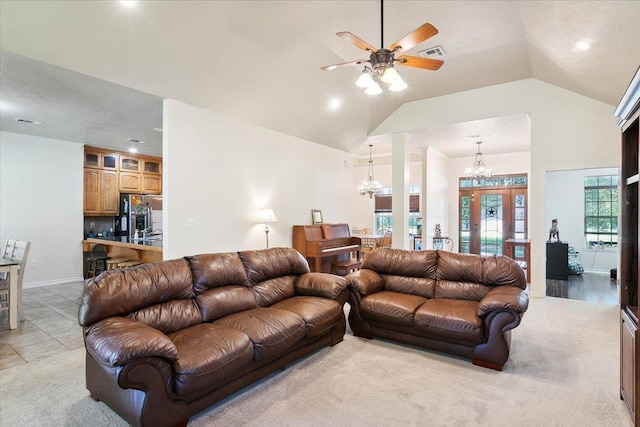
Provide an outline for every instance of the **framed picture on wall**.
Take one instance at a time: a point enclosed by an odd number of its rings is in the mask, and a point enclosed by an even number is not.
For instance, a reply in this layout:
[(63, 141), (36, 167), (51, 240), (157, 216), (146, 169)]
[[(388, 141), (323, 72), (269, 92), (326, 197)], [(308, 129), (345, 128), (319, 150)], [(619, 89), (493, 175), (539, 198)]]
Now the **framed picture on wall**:
[(321, 224), (323, 223), (323, 219), (321, 210), (317, 209), (313, 209), (311, 210), (312, 218), (312, 223), (315, 224)]

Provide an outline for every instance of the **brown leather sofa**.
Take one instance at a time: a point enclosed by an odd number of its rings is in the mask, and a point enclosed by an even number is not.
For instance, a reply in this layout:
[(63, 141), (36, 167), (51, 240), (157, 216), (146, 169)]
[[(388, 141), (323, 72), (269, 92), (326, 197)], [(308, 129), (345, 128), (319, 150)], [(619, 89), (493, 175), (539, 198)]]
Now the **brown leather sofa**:
[(201, 255), (143, 265), (130, 269), (108, 271), (91, 280), (85, 288), (79, 313), (79, 324), (83, 326), (86, 351), (86, 386), (94, 399), (103, 401), (133, 426), (185, 426), (191, 416), (232, 393), (324, 345), (335, 345), (343, 340), (346, 324), (343, 307), (348, 295), (346, 279), (334, 275), (310, 272), (306, 260), (294, 249), (274, 248), (265, 250)]
[(461, 254), (444, 251), (409, 251), (386, 248), (379, 248), (366, 255), (360, 270), (347, 276), (350, 291), (349, 302), (351, 306), (349, 323), (354, 335), (367, 338), (378, 337), (472, 358), (473, 364), (500, 370), (508, 359), (511, 339), (509, 332), (519, 324), (528, 306), (528, 294), (524, 272), (516, 262), (504, 256), (485, 256)]

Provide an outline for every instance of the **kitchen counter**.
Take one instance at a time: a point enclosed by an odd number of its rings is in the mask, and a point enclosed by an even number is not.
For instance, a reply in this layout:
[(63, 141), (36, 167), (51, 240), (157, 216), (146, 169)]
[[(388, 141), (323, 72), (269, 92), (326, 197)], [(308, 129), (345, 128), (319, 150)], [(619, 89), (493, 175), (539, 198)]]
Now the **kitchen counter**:
[(105, 245), (108, 255), (112, 258), (123, 258), (132, 260), (136, 259), (143, 263), (159, 261), (163, 259), (162, 239), (156, 240), (159, 236), (155, 236), (148, 239), (140, 239), (136, 240), (130, 239), (126, 236), (122, 237), (100, 237), (88, 238), (82, 241), (84, 252), (88, 252), (96, 244), (101, 244)]

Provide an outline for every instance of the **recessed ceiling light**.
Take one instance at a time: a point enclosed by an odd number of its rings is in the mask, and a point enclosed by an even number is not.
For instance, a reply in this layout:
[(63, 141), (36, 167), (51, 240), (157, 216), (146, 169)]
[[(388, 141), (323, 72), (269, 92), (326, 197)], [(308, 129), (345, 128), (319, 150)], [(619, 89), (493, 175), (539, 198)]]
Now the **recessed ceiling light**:
[(341, 107), (341, 102), (339, 99), (335, 98), (334, 98), (330, 100), (328, 105), (330, 110), (336, 110)]
[(135, 6), (137, 2), (136, 0), (121, 0), (121, 2), (120, 2), (123, 6), (128, 7), (130, 8)]
[(591, 46), (591, 45), (588, 41), (584, 41), (584, 40), (576, 43), (575, 47), (579, 50), (582, 51), (584, 51), (588, 50)]
[(131, 148), (130, 148), (127, 150), (131, 153), (137, 153), (137, 149), (133, 147)]
[(40, 125), (44, 122), (31, 120), (27, 119), (17, 118), (15, 119), (13, 119), (17, 122), (28, 124)]

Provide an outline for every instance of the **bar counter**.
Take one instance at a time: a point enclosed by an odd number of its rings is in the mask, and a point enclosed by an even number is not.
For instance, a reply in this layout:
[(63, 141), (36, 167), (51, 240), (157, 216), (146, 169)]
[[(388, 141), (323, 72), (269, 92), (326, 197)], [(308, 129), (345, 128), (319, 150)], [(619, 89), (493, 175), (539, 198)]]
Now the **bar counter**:
[(134, 260), (135, 259), (143, 263), (161, 261), (163, 257), (162, 240), (144, 240), (132, 241), (127, 237), (98, 237), (96, 238), (88, 238), (82, 241), (83, 251), (87, 252), (91, 250), (95, 244), (101, 244), (105, 245), (108, 255), (112, 258), (122, 258)]

